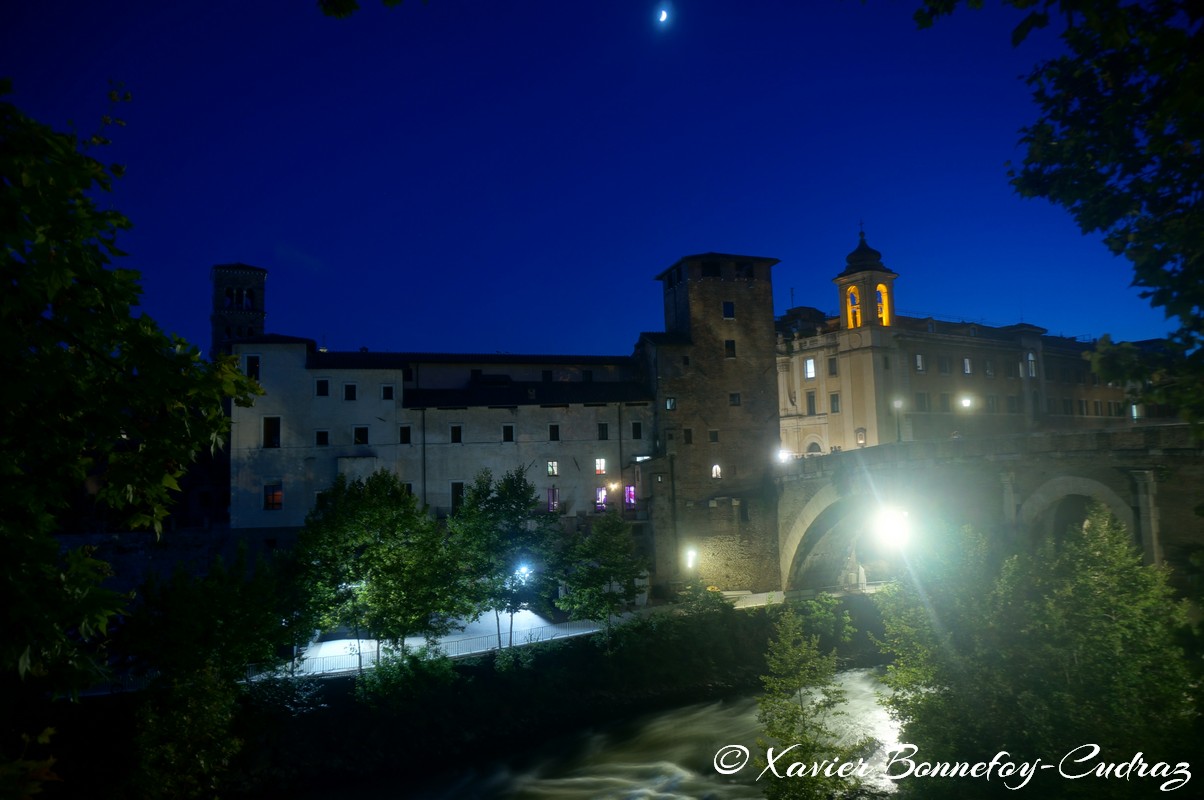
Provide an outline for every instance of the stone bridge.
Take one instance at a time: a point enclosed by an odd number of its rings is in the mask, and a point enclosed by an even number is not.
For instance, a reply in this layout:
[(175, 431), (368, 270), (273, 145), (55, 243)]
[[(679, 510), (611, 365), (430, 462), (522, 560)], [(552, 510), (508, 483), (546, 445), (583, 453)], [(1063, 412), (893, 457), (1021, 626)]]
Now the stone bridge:
[(1204, 501), (1204, 450), (1186, 425), (1148, 426), (1072, 432), (1054, 432), (890, 444), (799, 460), (784, 466), (778, 478), (779, 569), (782, 589), (813, 589), (887, 578), (889, 558), (867, 535), (873, 514), (885, 506), (906, 510), (911, 525), (922, 528), (935, 523), (972, 526), (994, 535), (1052, 536), (1081, 520), (1088, 501), (1100, 501), (1128, 527), (1148, 563), (1167, 563), (1176, 568), (1179, 586), (1191, 552), (1204, 548), (1204, 519), (1193, 510)]

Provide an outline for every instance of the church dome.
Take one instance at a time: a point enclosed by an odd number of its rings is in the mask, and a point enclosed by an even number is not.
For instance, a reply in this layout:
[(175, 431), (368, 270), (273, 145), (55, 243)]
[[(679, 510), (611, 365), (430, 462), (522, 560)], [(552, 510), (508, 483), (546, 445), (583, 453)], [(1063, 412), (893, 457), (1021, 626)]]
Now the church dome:
[(864, 232), (859, 232), (860, 241), (857, 248), (846, 257), (846, 267), (842, 274), (846, 275), (867, 270), (888, 271), (881, 260), (881, 253), (868, 245), (866, 241)]

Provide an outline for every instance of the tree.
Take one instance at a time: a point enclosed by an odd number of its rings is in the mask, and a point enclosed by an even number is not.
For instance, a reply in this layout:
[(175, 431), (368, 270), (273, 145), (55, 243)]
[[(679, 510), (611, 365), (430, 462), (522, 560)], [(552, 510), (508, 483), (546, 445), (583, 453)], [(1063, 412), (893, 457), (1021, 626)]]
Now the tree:
[(559, 533), (555, 516), (538, 514), (538, 494), (520, 466), (495, 481), (490, 470), (483, 470), (466, 490), (463, 503), (449, 521), (448, 528), (458, 540), (464, 543), (476, 615), (492, 610), (497, 624), (498, 648), (502, 647), (500, 617), (503, 612), (511, 617), (511, 645), (513, 634), (513, 615), (545, 593), (551, 577), (547, 568), (547, 555)]
[[(914, 579), (876, 597), (883, 611), (886, 649), (895, 657), (886, 679), (896, 693), (886, 702), (903, 724), (902, 740), (914, 744), (925, 761), (983, 762), (1002, 749), (1013, 762), (1056, 759), (1082, 745), (1099, 744), (1103, 761), (1126, 761), (1143, 752), (1148, 764), (1166, 760), (1173, 764), (1194, 718), (1186, 660), (1174, 637), (1186, 622), (1184, 608), (1175, 602), (1163, 568), (1144, 565), (1123, 527), (1096, 506), (1081, 529), (999, 562), (990, 556), (985, 539), (969, 531), (911, 559)], [(1136, 789), (1130, 780), (1050, 780), (1036, 777), (1027, 789), (1048, 796), (1132, 797)], [(900, 780), (900, 789), (917, 797), (1011, 795), (999, 780)]]
[(645, 566), (634, 552), (634, 541), (628, 524), (624, 522), (617, 512), (612, 511), (597, 519), (588, 530), (568, 535), (555, 558), (555, 571), (567, 592), (554, 602), (574, 619), (586, 619), (604, 622), (606, 636), (609, 641), (613, 617), (624, 609), (638, 594), (637, 580), (645, 573)]
[[(1105, 338), (1093, 361), (1106, 378), (1140, 381), (1148, 400), (1172, 405), (1186, 420), (1204, 424), (1204, 221), (1204, 76), (1204, 6), (1188, 0), (1006, 0), (1026, 13), (1011, 35), (1017, 45), (1035, 29), (1059, 22), (1067, 53), (1039, 63), (1027, 77), (1040, 113), (1036, 122), (1022, 129), (1022, 142), (1027, 148), (1021, 167), (1010, 174), (1013, 187), (1024, 197), (1043, 197), (1069, 210), (1084, 233), (1100, 232), (1109, 250), (1132, 261), (1135, 287), (1179, 325), (1163, 349), (1118, 348)], [(922, 27), (953, 11), (961, 0), (926, 0), (915, 17)], [(964, 0), (972, 9), (982, 6), (982, 0)]]
[[(808, 798), (825, 799), (858, 786), (857, 777), (828, 774), (813, 765), (853, 759), (864, 743), (845, 742), (833, 722), (841, 715), (846, 696), (837, 679), (838, 660), (834, 641), (848, 641), (853, 633), (847, 613), (837, 613), (835, 599), (826, 594), (798, 608), (787, 607), (778, 619), (766, 657), (769, 674), (761, 676), (765, 692), (758, 699), (758, 718), (769, 741), (758, 742), (764, 748), (774, 747), (779, 754), (766, 778), (765, 795), (771, 798)], [(805, 777), (785, 777), (791, 763), (798, 763), (810, 770)], [(771, 761), (765, 760), (759, 766), (768, 768)], [(828, 639), (826, 653), (821, 641)]]
[(408, 636), (435, 636), (450, 629), (468, 609), (469, 588), (456, 542), (448, 538), (431, 517), (418, 507), (415, 499), (393, 472), (381, 469), (365, 479), (350, 480), (340, 475), (329, 490), (321, 493), (301, 532), (294, 552), (299, 580), (307, 596), (307, 607), (325, 630), (345, 625), (355, 629), (357, 640), (364, 628), (400, 649)]
[[(29, 118), (9, 102), (0, 102), (0, 282), (0, 327), (9, 346), (0, 351), (0, 403), (5, 419), (0, 431), (0, 597), (4, 621), (0, 644), (0, 716), (14, 726), (28, 723), (18, 706), (43, 692), (72, 693), (99, 680), (105, 674), (105, 655), (99, 648), (126, 599), (101, 587), (110, 567), (79, 547), (62, 553), (54, 535), (102, 513), (114, 528), (160, 527), (180, 478), (199, 450), (220, 448), (229, 425), (222, 402), (246, 403), (257, 390), (231, 359), (205, 363), (195, 347), (163, 333), (151, 318), (133, 313), (140, 294), (137, 272), (111, 266), (121, 254), (116, 241), (130, 221), (101, 202), (121, 167), (102, 163), (84, 150), (106, 142), (99, 133), (84, 143)], [(0, 97), (8, 91), (7, 82), (0, 82)]]

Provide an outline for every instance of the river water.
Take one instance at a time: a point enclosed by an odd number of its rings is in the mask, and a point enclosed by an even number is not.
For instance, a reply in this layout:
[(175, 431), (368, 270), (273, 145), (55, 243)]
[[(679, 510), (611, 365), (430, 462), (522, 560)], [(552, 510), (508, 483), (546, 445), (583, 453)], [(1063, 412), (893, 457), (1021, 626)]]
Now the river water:
[[(753, 763), (759, 751), (756, 742), (760, 733), (754, 696), (699, 704), (652, 714), (598, 731), (573, 734), (534, 755), (527, 764), (498, 766), (488, 772), (451, 778), (419, 795), (431, 799), (472, 797), (517, 800), (747, 800), (762, 797), (762, 784), (777, 779), (768, 773), (757, 783), (759, 768)], [(850, 740), (871, 737), (882, 745), (867, 761), (865, 784), (870, 788), (893, 792), (893, 783), (884, 777), (885, 748), (898, 743), (898, 727), (878, 702), (878, 693), (884, 689), (875, 670), (860, 669), (843, 671), (839, 677), (847, 695), (846, 715), (838, 718), (838, 725)], [(746, 748), (752, 757), (738, 773), (721, 776), (713, 765), (717, 751), (733, 744)], [(778, 761), (778, 771), (784, 773), (789, 756)]]

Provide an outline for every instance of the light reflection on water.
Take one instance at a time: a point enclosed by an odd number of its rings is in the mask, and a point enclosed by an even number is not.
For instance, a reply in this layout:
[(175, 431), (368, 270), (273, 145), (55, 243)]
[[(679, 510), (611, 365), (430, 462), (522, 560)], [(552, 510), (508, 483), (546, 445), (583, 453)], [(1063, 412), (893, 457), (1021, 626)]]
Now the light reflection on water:
[[(761, 797), (763, 782), (776, 779), (768, 775), (757, 784), (758, 769), (751, 760), (737, 775), (719, 775), (712, 764), (716, 751), (726, 745), (738, 744), (748, 748), (755, 758), (760, 727), (756, 719), (756, 698), (749, 697), (693, 705), (649, 715), (593, 733), (578, 734), (559, 744), (556, 753), (537, 757), (532, 766), (512, 772), (502, 767), (490, 777), (455, 781), (427, 797), (471, 797), (525, 800), (750, 800)], [(883, 689), (874, 670), (861, 669), (844, 671), (839, 676), (847, 694), (847, 715), (837, 718), (850, 740), (869, 736), (886, 746), (897, 744), (898, 726), (878, 703), (877, 694)], [(869, 761), (866, 783), (871, 787), (893, 792), (893, 783), (883, 778), (884, 746)], [(788, 758), (777, 762), (784, 773)]]

